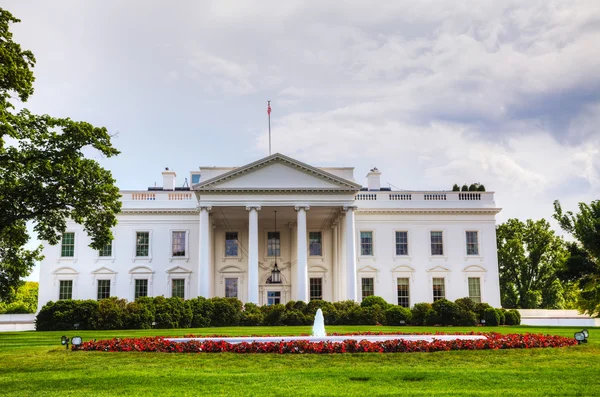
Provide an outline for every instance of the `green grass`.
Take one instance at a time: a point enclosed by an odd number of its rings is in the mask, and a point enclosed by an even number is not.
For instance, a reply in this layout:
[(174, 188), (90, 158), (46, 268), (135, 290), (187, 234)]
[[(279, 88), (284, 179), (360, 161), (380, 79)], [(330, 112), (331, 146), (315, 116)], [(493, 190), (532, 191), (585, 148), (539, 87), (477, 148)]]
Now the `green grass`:
[[(310, 332), (310, 327), (236, 327), (203, 329), (0, 333), (0, 395), (154, 395), (158, 396), (177, 395), (357, 395), (365, 396), (384, 395), (510, 396), (514, 395), (561, 396), (600, 396), (600, 328), (590, 328), (590, 343), (569, 348), (486, 351), (463, 351), (428, 353), (390, 354), (284, 355), (267, 354), (239, 355), (230, 353), (207, 354), (116, 353), (66, 351), (60, 344), (60, 335), (81, 335), (85, 340), (156, 335), (213, 334), (241, 335), (256, 334), (290, 335)], [(346, 332), (372, 330), (390, 332), (469, 331), (473, 328), (330, 326), (327, 332)], [(580, 328), (522, 327), (487, 327), (479, 330), (518, 333), (531, 332), (571, 336)]]

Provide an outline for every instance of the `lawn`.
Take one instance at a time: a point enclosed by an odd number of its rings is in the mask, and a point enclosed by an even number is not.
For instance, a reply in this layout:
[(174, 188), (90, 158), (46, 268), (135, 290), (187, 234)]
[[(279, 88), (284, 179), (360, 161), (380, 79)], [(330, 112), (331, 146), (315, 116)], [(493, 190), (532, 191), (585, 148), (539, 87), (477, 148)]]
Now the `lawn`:
[[(265, 354), (239, 355), (230, 353), (194, 354), (72, 352), (59, 345), (61, 335), (81, 335), (85, 340), (156, 335), (212, 334), (241, 335), (255, 334), (290, 335), (310, 332), (310, 327), (235, 327), (195, 329), (58, 332), (24, 332), (0, 333), (0, 395), (158, 395), (363, 395), (448, 395), (481, 395), (600, 396), (600, 328), (590, 329), (590, 343), (569, 348), (486, 351), (462, 351), (427, 353), (390, 354), (286, 355)], [(474, 328), (329, 326), (327, 332), (379, 331), (390, 332), (470, 331)], [(488, 327), (474, 329), (510, 333), (530, 332), (572, 336), (577, 328), (529, 327)]]

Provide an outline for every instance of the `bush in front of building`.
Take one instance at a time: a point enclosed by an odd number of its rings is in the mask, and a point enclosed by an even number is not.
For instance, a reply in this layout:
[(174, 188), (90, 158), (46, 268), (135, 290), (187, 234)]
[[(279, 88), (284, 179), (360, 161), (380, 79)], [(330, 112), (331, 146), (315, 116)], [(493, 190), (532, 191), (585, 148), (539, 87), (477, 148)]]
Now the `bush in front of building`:
[(244, 309), (241, 315), (241, 319), (240, 321), (241, 325), (248, 326), (261, 326), (264, 322), (264, 314), (261, 309), (261, 307), (253, 303), (244, 303)]
[(115, 297), (112, 297), (107, 299), (103, 299), (98, 302), (98, 309), (96, 321), (96, 329), (111, 330), (125, 329), (128, 319), (128, 311), (127, 307), (128, 303), (125, 299), (119, 299)]
[(455, 303), (446, 299), (439, 299), (432, 304), (432, 308), (436, 313), (439, 318), (439, 324), (444, 325), (457, 325), (459, 317), (460, 307)]
[(519, 311), (515, 309), (510, 309), (512, 310), (508, 310), (505, 314), (505, 324), (508, 325), (519, 325), (521, 321), (521, 316)]
[(412, 319), (412, 314), (410, 309), (399, 306), (392, 305), (385, 310), (386, 321), (386, 325), (396, 326), (401, 325), (405, 325), (410, 323)]
[(425, 325), (425, 322), (427, 314), (432, 308), (431, 303), (422, 302), (424, 303), (416, 303), (411, 310), (412, 315), (412, 319), (411, 323), (414, 325)]
[(488, 326), (495, 326), (500, 325), (500, 316), (497, 310), (491, 307), (484, 310), (484, 316), (485, 324)]
[(41, 309), (36, 318), (36, 329), (45, 331), (60, 330), (72, 330), (76, 329), (85, 330), (97, 329), (96, 318), (97, 320), (99, 302), (92, 300), (60, 300), (56, 302), (49, 302)]
[(372, 307), (376, 305), (380, 306), (381, 309), (386, 310), (390, 304), (381, 297), (377, 296), (369, 296), (362, 299), (360, 306), (363, 307)]
[(213, 301), (211, 299), (207, 299), (203, 297), (198, 297), (185, 301), (189, 307), (192, 313), (191, 327), (196, 328), (200, 328), (209, 327), (211, 324), (211, 320), (214, 309)]
[(238, 298), (218, 298), (216, 297), (211, 299), (213, 303), (213, 310), (211, 318), (210, 326), (220, 327), (225, 326), (236, 326), (240, 324), (242, 310), (243, 304)]

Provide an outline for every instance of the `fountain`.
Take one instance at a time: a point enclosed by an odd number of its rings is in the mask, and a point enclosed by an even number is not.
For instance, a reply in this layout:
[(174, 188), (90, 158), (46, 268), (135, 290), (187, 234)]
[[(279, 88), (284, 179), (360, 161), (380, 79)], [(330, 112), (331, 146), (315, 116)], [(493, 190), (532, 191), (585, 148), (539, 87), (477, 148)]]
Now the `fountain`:
[(260, 337), (256, 336), (252, 337), (216, 337), (168, 338), (164, 339), (175, 342), (183, 342), (196, 341), (200, 342), (209, 341), (218, 342), (222, 341), (232, 344), (259, 342), (261, 343), (270, 342), (288, 342), (302, 340), (310, 342), (343, 342), (349, 340), (353, 340), (357, 341), (366, 340), (370, 342), (379, 342), (400, 339), (410, 341), (424, 341), (431, 342), (434, 340), (457, 340), (455, 339), (469, 340), (488, 339), (484, 335), (427, 335), (423, 334), (419, 335), (395, 334), (379, 335), (344, 335), (328, 336), (325, 331), (323, 311), (319, 308), (316, 313), (311, 336), (274, 336)]
[(321, 308), (319, 308), (316, 313), (314, 322), (312, 330), (312, 336), (315, 337), (325, 338), (327, 336), (325, 331), (323, 314)]

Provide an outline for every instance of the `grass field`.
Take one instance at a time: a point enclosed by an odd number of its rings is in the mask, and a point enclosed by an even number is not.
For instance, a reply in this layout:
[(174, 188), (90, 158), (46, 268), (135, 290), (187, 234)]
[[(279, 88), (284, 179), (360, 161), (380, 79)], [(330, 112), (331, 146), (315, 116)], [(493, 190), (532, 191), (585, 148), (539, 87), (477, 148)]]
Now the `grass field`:
[[(61, 335), (81, 335), (85, 340), (156, 335), (212, 334), (243, 335), (255, 334), (290, 335), (310, 332), (310, 327), (237, 327), (198, 329), (59, 332), (22, 332), (0, 333), (0, 395), (87, 395), (228, 395), (386, 395), (507, 396), (518, 395), (555, 396), (600, 396), (600, 328), (590, 329), (590, 343), (569, 348), (516, 350), (389, 354), (287, 355), (264, 354), (238, 355), (230, 353), (197, 354), (72, 352), (59, 345)], [(473, 328), (329, 326), (327, 332), (380, 331), (390, 332), (469, 331)], [(579, 329), (571, 328), (511, 327), (487, 327), (479, 330), (515, 333), (533, 332), (569, 336)]]

